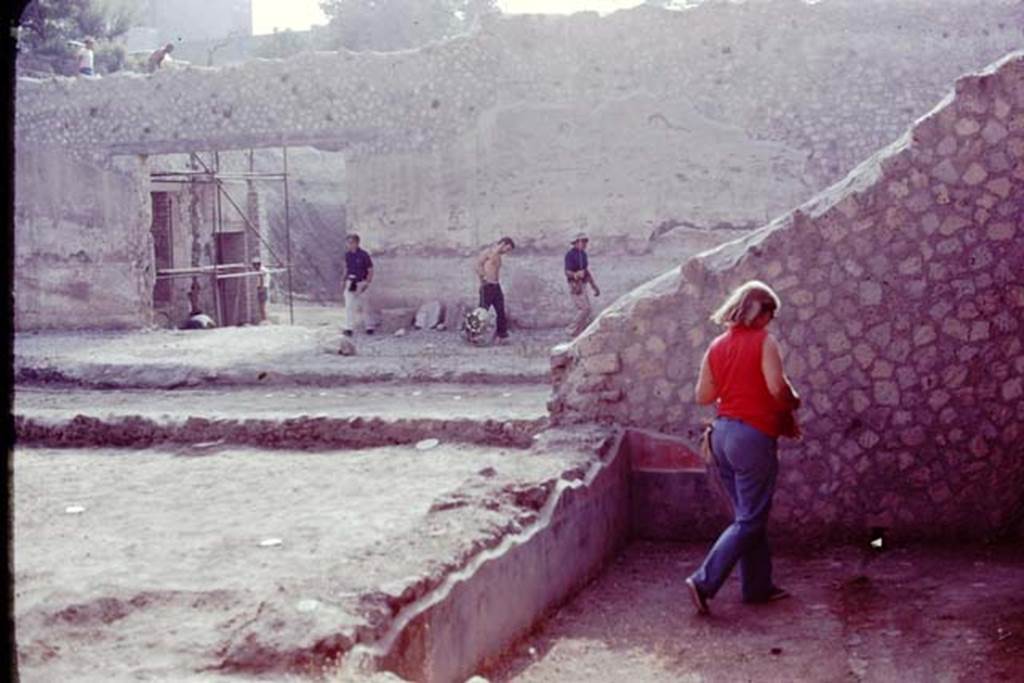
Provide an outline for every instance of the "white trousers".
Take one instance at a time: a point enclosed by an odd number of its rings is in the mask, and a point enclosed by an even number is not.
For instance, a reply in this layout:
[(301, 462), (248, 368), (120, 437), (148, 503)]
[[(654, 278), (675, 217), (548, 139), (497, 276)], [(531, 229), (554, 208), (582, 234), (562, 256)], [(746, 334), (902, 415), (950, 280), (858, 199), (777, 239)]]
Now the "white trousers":
[(576, 314), (572, 322), (566, 329), (567, 334), (573, 338), (579, 335), (588, 325), (591, 319), (592, 310), (587, 290), (583, 288), (579, 294), (574, 294), (570, 292), (571, 299), (576, 310)]
[(373, 325), (368, 316), (368, 294), (364, 291), (350, 291), (347, 286), (344, 291), (345, 313), (345, 319), (344, 330), (353, 332), (360, 323), (364, 325), (367, 331), (373, 331)]

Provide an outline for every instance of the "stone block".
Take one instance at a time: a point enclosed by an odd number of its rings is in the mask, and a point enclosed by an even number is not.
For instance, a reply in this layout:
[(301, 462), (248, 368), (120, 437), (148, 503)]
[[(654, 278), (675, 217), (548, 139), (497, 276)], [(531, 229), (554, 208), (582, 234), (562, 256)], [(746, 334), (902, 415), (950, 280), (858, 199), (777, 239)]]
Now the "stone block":
[(581, 361), (581, 366), (585, 373), (594, 375), (597, 374), (613, 374), (619, 372), (621, 368), (620, 356), (616, 353), (604, 353), (583, 357)]
[(415, 315), (413, 326), (418, 329), (432, 329), (443, 323), (444, 319), (445, 307), (440, 301), (431, 301), (420, 306)]
[(888, 406), (897, 406), (900, 402), (900, 392), (896, 383), (891, 381), (879, 381), (874, 384), (874, 397), (876, 402), (881, 405)]
[(954, 214), (947, 217), (942, 223), (939, 228), (940, 235), (949, 236), (971, 225), (969, 220), (963, 218), (960, 216)]
[(955, 137), (950, 135), (942, 139), (936, 148), (936, 152), (942, 156), (947, 157), (955, 154), (957, 147), (957, 141)]
[(832, 332), (827, 337), (826, 341), (829, 352), (833, 354), (839, 354), (850, 350), (851, 346), (850, 340), (841, 332)]
[(920, 326), (915, 329), (912, 336), (915, 346), (923, 346), (931, 343), (937, 338), (937, 334), (932, 326), (926, 324)]
[(997, 241), (1005, 241), (1013, 239), (1016, 232), (1016, 227), (1013, 223), (1007, 222), (998, 222), (988, 226), (987, 231), (987, 235), (990, 240)]
[(974, 118), (965, 118), (958, 120), (954, 128), (958, 136), (969, 136), (978, 133), (981, 129), (980, 125)]
[(666, 342), (660, 337), (656, 336), (652, 336), (647, 339), (644, 346), (647, 351), (648, 352), (655, 355), (663, 354), (667, 347)]
[(570, 366), (574, 357), (572, 342), (566, 342), (554, 346), (551, 350), (549, 359), (551, 369), (553, 370), (566, 368)]
[(988, 176), (987, 172), (983, 166), (977, 162), (973, 162), (968, 167), (964, 174), (962, 179), (964, 183), (970, 186), (975, 186), (980, 184), (985, 181)]
[(876, 357), (874, 350), (868, 344), (861, 342), (856, 345), (853, 350), (853, 355), (859, 365), (863, 368), (869, 367)]
[(878, 283), (871, 281), (864, 281), (859, 284), (859, 293), (860, 303), (865, 306), (872, 306), (879, 305), (882, 300), (882, 287)]
[(1015, 377), (1003, 383), (1001, 387), (1001, 395), (1004, 401), (1013, 401), (1021, 398), (1024, 394), (1024, 380), (1020, 377)]
[[(1009, 178), (997, 178), (989, 181), (985, 186), (988, 191), (1004, 199), (1008, 198), (1012, 188), (1012, 184)], [(992, 208), (992, 206), (988, 206), (984, 208)]]
[(1005, 126), (995, 120), (990, 120), (986, 125), (982, 131), (982, 136), (989, 145), (996, 145), (1002, 142), (1009, 134)]
[(406, 329), (410, 327), (413, 321), (416, 311), (414, 308), (404, 307), (392, 308), (380, 309), (377, 313), (378, 319), (375, 321), (377, 325), (377, 331), (387, 333), (394, 332), (400, 329)]
[(932, 176), (944, 183), (951, 184), (955, 183), (959, 181), (959, 174), (955, 166), (951, 160), (946, 159), (932, 168), (931, 173)]
[(894, 369), (892, 364), (888, 361), (881, 359), (877, 359), (871, 367), (871, 372), (870, 376), (875, 379), (887, 379), (892, 377)]
[(980, 321), (974, 321), (971, 325), (970, 333), (969, 337), (971, 342), (983, 341), (990, 338), (990, 322), (982, 320)]
[(577, 385), (576, 389), (580, 394), (596, 393), (607, 389), (607, 375), (587, 376)]
[(946, 318), (942, 323), (942, 331), (946, 334), (954, 338), (965, 342), (969, 340), (969, 329), (967, 325), (958, 319), (952, 318)]

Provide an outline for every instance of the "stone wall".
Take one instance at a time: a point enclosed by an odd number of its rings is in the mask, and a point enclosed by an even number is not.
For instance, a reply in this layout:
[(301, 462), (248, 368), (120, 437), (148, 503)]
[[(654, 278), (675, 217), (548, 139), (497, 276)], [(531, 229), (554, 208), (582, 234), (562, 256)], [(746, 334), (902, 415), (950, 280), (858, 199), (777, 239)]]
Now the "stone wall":
[[(877, 147), (887, 143), (935, 102), (958, 74), (981, 66), (1022, 44), (1024, 9), (1017, 0), (965, 0), (961, 2), (828, 0), (811, 5), (798, 0), (753, 0), (743, 3), (709, 1), (682, 13), (646, 7), (608, 15), (498, 17), (474, 34), (417, 50), (392, 53), (308, 53), (283, 61), (263, 60), (217, 69), (191, 68), (89, 79), (20, 80), (17, 91), (16, 134), (18, 144), (57, 146), (71, 155), (161, 153), (303, 144), (343, 152), (345, 189), (334, 207), (319, 204), (298, 223), (316, 232), (307, 243), (335, 244), (338, 221), (360, 234), (375, 255), (402, 264), (410, 251), (448, 259), (451, 270), (487, 242), (509, 233), (529, 252), (557, 256), (569, 235), (582, 228), (593, 234), (595, 258), (616, 264), (624, 244), (632, 255), (613, 297), (658, 272), (660, 257), (685, 258), (685, 241), (658, 241), (675, 229), (752, 228), (804, 201)], [(300, 257), (296, 282), (313, 283), (330, 297), (342, 262)], [(403, 275), (391, 280), (392, 293), (409, 303), (452, 296), (444, 277), (424, 288)], [(522, 309), (522, 322), (535, 326), (572, 315), (568, 301), (552, 294), (551, 307)], [(541, 271), (532, 257), (522, 272), (548, 293), (562, 292), (560, 268)], [(295, 163), (293, 177), (320, 184), (326, 166)]]
[[(444, 301), (452, 312), (460, 306), (477, 306), (479, 281), (473, 271), (475, 251), (440, 253), (417, 249), (409, 251), (392, 250), (374, 256), (376, 284), (371, 299), (378, 308), (401, 307), (409, 302), (433, 298)], [(562, 274), (564, 253), (570, 246), (566, 241), (553, 249), (543, 249), (527, 244), (505, 258), (502, 273), (502, 285), (506, 298), (506, 308), (513, 328), (545, 328), (566, 326), (576, 312), (568, 296), (568, 287)], [(596, 311), (646, 281), (652, 272), (662, 271), (675, 265), (685, 256), (690, 256), (746, 232), (734, 230), (705, 231), (680, 229), (656, 242), (654, 249), (640, 248), (623, 240), (599, 240), (590, 253), (592, 272), (602, 292), (600, 297), (590, 299)]]
[(152, 322), (153, 268), (153, 247), (150, 235), (150, 204), (147, 163), (139, 157), (124, 157), (116, 164), (89, 163), (68, 158), (61, 150), (21, 144), (17, 147), (15, 161), (14, 299), (16, 304), (15, 323), (16, 329), (137, 327)]
[(383, 248), (423, 243), (425, 234), (446, 246), (478, 245), (512, 229), (537, 240), (561, 244), (562, 234), (581, 223), (600, 235), (644, 235), (671, 220), (699, 226), (759, 224), (807, 198), (896, 135), (933, 104), (958, 74), (984, 65), (1022, 43), (1024, 11), (1016, 0), (964, 1), (940, 6), (921, 0), (894, 2), (766, 0), (741, 3), (710, 2), (680, 13), (645, 6), (601, 18), (596, 15), (499, 17), (475, 34), (419, 50), (395, 53), (320, 53), (214, 69), (169, 70), (152, 75), (125, 74), (99, 81), (19, 82), (17, 122), (18, 140), (151, 153), (311, 143), (345, 150), (351, 169), (350, 219)]
[(800, 415), (805, 435), (801, 442), (784, 442), (776, 518), (789, 534), (857, 534), (874, 525), (910, 536), (988, 535), (1012, 528), (1024, 513), (1024, 164), (1024, 52), (1016, 52), (980, 74), (961, 78), (950, 96), (900, 138), (815, 199), (751, 234), (691, 259), (614, 303), (575, 343), (557, 348), (553, 358), (555, 390), (550, 406), (555, 421), (607, 421), (696, 436), (710, 412), (693, 404), (693, 390), (702, 352), (718, 331), (707, 317), (734, 286), (756, 277), (778, 289), (784, 304), (772, 329), (784, 347), (786, 368), (805, 399)]

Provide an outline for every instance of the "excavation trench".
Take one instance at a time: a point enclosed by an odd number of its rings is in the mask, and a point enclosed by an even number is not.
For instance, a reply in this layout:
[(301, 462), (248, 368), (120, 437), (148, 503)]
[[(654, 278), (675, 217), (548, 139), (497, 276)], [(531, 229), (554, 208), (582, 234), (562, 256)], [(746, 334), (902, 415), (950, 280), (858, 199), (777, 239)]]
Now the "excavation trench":
[[(686, 443), (657, 435), (582, 426), (539, 431), (528, 449), (446, 443), (424, 452), (405, 444), (360, 450), (308, 452), (214, 444), (192, 451), (129, 448), (113, 450), (21, 446), (15, 459), (19, 538), (34, 538), (33, 545), (15, 548), (22, 595), (17, 604), (19, 636), (29, 668), (52, 678), (115, 660), (132, 670), (132, 654), (154, 646), (139, 642), (168, 622), (181, 624), (169, 638), (191, 643), (171, 670), (209, 675), (352, 674), (384, 670), (418, 681), (459, 681), (501, 660), (512, 646), (596, 577), (633, 540), (663, 533), (638, 494), (657, 488), (685, 490), (706, 502), (701, 465)], [(58, 644), (88, 631), (94, 641), (82, 651), (61, 653)], [(37, 423), (19, 422), (24, 441), (42, 438)], [(81, 429), (115, 429), (90, 420), (73, 421)], [(690, 537), (699, 536), (703, 517), (691, 516)], [(677, 479), (672, 485), (650, 481), (660, 475)], [(63, 585), (61, 596), (51, 593), (51, 585)]]
[[(384, 638), (355, 647), (349, 658), (349, 668), (386, 669), (414, 681), (461, 681), (479, 671), (496, 667), (511, 647), (603, 572), (631, 541), (682, 533), (682, 538), (705, 538), (718, 516), (707, 510), (720, 507), (706, 484), (705, 468), (696, 452), (685, 440), (640, 430), (619, 431), (611, 445), (580, 481), (560, 482), (533, 525), (474, 558), (471, 563), (399, 613)], [(667, 504), (668, 511), (651, 512)]]
[(548, 393), (547, 387), (492, 384), (483, 387), (445, 384), (426, 386), (393, 383), (349, 389), (306, 387), (278, 389), (234, 387), (230, 392), (207, 389), (160, 391), (60, 389), (19, 386), (15, 399), (15, 427), (21, 445), (88, 448), (93, 446), (143, 448), (164, 445), (208, 448), (219, 445), (244, 445), (289, 449), (365, 448), (412, 443), (433, 437), (442, 441), (523, 448), (530, 446), (533, 436), (547, 424), (545, 403)]
[(123, 448), (147, 448), (157, 446), (182, 446), (196, 451), (231, 445), (245, 445), (279, 449), (357, 449), (416, 443), (430, 438), (449, 442), (505, 447), (526, 448), (546, 423), (546, 419), (496, 421), (411, 419), (300, 417), (280, 420), (268, 419), (216, 419), (192, 417), (179, 421), (163, 421), (139, 416), (108, 419), (79, 415), (66, 421), (15, 415), (15, 427), (18, 443), (27, 446), (85, 448), (97, 446)]

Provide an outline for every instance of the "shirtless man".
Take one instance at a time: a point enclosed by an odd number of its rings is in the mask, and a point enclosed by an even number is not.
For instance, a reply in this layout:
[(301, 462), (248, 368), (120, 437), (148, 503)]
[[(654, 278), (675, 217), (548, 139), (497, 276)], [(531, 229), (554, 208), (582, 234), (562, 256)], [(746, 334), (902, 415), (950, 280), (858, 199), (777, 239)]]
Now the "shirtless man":
[(488, 309), (493, 306), (496, 314), (496, 337), (499, 343), (508, 338), (508, 328), (505, 310), (503, 293), (499, 281), (499, 277), (502, 260), (502, 256), (512, 251), (516, 247), (511, 237), (504, 236), (494, 245), (489, 247), (482, 251), (476, 262), (475, 271), (480, 281), (480, 293), (479, 304), (481, 308)]

